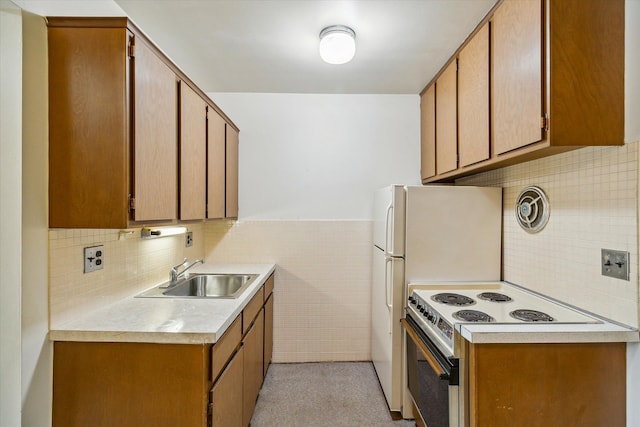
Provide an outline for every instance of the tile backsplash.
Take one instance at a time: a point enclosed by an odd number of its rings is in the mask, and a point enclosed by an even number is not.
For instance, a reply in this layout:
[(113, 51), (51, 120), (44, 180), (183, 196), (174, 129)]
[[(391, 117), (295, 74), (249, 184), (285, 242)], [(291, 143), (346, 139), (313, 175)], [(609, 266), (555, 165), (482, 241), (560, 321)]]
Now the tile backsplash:
[[(49, 249), (50, 327), (53, 328), (76, 317), (89, 313), (99, 307), (107, 305), (125, 296), (136, 293), (168, 279), (169, 268), (187, 257), (191, 260), (204, 257), (204, 224), (190, 224), (188, 228), (194, 233), (194, 245), (187, 248), (184, 243), (184, 235), (145, 240), (140, 238), (140, 228), (125, 230), (132, 233), (121, 234), (121, 230), (103, 229), (50, 229), (49, 234)], [(97, 245), (104, 245), (104, 268), (90, 273), (83, 273), (83, 248)]]
[(370, 317), (371, 245), (372, 221), (329, 221), (267, 220), (263, 221), (221, 221), (206, 223), (207, 262), (238, 263), (277, 263), (275, 279), (273, 362), (344, 361), (370, 360)]
[[(638, 141), (619, 147), (589, 147), (537, 160), (460, 179), (455, 183), (464, 185), (503, 186), (503, 279), (526, 287), (620, 322), (637, 327), (639, 303), (638, 288)], [(549, 198), (550, 216), (547, 226), (537, 234), (528, 234), (516, 223), (515, 204), (520, 191), (531, 184), (541, 187)], [(630, 281), (601, 276), (600, 262), (601, 248), (630, 251)]]

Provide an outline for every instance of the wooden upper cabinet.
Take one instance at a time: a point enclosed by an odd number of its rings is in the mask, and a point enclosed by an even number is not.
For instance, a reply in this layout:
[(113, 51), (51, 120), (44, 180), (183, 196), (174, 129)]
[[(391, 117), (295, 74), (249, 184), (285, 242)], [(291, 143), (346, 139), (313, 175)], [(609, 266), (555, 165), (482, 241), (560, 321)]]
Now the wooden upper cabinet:
[(135, 209), (133, 213), (135, 221), (175, 219), (177, 214), (177, 162), (178, 156), (176, 132), (177, 102), (176, 74), (143, 42), (136, 42), (134, 51), (135, 75), (134, 96), (135, 100), (134, 131), (134, 187)]
[(435, 84), (431, 84), (421, 96), (420, 108), (421, 110), (421, 176), (422, 180), (432, 177), (436, 175), (436, 123), (435, 100)]
[[(48, 17), (49, 101), (49, 227), (54, 228), (129, 228), (151, 222), (158, 224), (205, 218), (207, 197), (207, 107), (223, 120), (222, 128), (218, 122), (214, 131), (224, 139), (227, 125), (235, 132), (235, 173), (237, 177), (237, 129), (225, 114), (127, 18)], [(218, 177), (219, 192), (225, 197), (225, 178)], [(212, 212), (215, 217), (224, 217), (219, 201)], [(217, 163), (225, 149), (216, 139)], [(217, 164), (217, 173), (226, 168)], [(237, 179), (235, 201), (237, 207)]]
[(436, 81), (436, 172), (440, 174), (455, 170), (457, 166), (457, 61), (453, 60)]
[(180, 86), (180, 219), (186, 220), (205, 219), (206, 201), (206, 123), (207, 105), (201, 97), (182, 80)]
[(543, 117), (542, 40), (542, 0), (505, 0), (496, 11), (491, 21), (492, 35), (493, 71), (492, 77), (493, 99), (493, 141), (496, 155), (542, 140), (541, 118)]
[[(500, 0), (454, 55), (452, 60), (458, 60), (458, 167), (452, 169), (449, 145), (441, 144), (441, 137), (452, 134), (452, 120), (442, 118), (442, 113), (450, 115), (452, 110), (441, 97), (443, 81), (450, 70), (446, 67), (438, 74), (436, 82), (436, 129), (437, 175), (423, 178), (422, 183), (452, 182), (461, 177), (524, 162), (586, 146), (624, 145), (624, 112), (625, 0)], [(486, 112), (487, 81), (489, 85), (489, 117)], [(489, 66), (486, 60), (486, 36), (489, 40)], [(489, 128), (489, 144), (479, 141), (486, 136)], [(441, 121), (449, 122), (447, 129), (441, 129)], [(448, 165), (442, 165), (442, 156), (449, 160)]]
[(225, 201), (225, 218), (238, 218), (238, 173), (239, 151), (239, 132), (227, 123), (226, 126), (226, 170)]
[(548, 44), (550, 51), (548, 58), (549, 75), (547, 84), (549, 95), (547, 111), (549, 116), (548, 137), (553, 146), (574, 146), (597, 145), (607, 146), (624, 144), (624, 79), (625, 57), (625, 0), (563, 0), (559, 1), (548, 1), (547, 8)]
[(473, 37), (460, 53), (458, 59), (458, 136), (459, 166), (464, 167), (488, 159), (490, 155), (490, 142), (489, 127), (490, 119), (489, 88), (489, 71), (490, 67), (489, 52), (489, 25), (487, 22)]
[(88, 28), (66, 27), (60, 19), (52, 18), (48, 24), (49, 102), (49, 227), (54, 228), (80, 227), (87, 228), (111, 228), (126, 227), (129, 215), (129, 150), (130, 136), (128, 131), (129, 103), (128, 81), (130, 66), (127, 54), (128, 34), (125, 28)]
[(225, 167), (226, 163), (225, 156), (225, 143), (226, 123), (222, 117), (214, 110), (209, 107), (208, 114), (208, 121), (207, 130), (208, 134), (207, 143), (207, 218), (212, 219), (221, 218), (225, 218)]

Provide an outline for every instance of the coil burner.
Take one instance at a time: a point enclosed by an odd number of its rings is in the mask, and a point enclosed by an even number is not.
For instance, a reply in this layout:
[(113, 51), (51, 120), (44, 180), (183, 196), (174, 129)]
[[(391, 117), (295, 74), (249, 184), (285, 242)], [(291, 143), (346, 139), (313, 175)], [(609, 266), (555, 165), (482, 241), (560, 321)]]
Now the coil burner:
[(454, 293), (441, 293), (434, 295), (430, 298), (434, 301), (445, 304), (459, 306), (466, 306), (475, 304), (475, 302), (472, 298), (462, 295)]
[(455, 319), (467, 322), (492, 322), (496, 320), (486, 313), (480, 311), (474, 310), (461, 310), (451, 314)]
[(519, 309), (509, 313), (511, 317), (522, 321), (529, 322), (550, 322), (554, 321), (554, 318), (545, 313), (535, 310), (523, 309)]
[(494, 302), (508, 302), (512, 301), (512, 298), (504, 294), (495, 292), (484, 292), (482, 293), (477, 295), (478, 298), (482, 300)]

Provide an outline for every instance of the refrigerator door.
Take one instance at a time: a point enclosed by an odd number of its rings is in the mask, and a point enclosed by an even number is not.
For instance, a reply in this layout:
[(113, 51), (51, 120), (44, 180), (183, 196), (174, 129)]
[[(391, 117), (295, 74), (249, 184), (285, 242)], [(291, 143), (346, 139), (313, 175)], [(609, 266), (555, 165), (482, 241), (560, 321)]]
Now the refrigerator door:
[(373, 246), (373, 280), (371, 313), (372, 313), (372, 345), (371, 349), (372, 360), (390, 410), (399, 412), (402, 408), (402, 382), (404, 365), (402, 359), (402, 335), (400, 323), (404, 299), (404, 260), (400, 258), (387, 256), (383, 251)]
[(374, 194), (374, 216), (373, 239), (374, 245), (381, 249), (389, 255), (402, 257), (404, 255), (405, 241), (405, 191), (403, 186), (399, 185), (393, 185), (377, 190)]
[(407, 187), (405, 277), (407, 283), (422, 281), (467, 281), (500, 280), (501, 260), (502, 192), (501, 188), (458, 186), (425, 186), (423, 187)]

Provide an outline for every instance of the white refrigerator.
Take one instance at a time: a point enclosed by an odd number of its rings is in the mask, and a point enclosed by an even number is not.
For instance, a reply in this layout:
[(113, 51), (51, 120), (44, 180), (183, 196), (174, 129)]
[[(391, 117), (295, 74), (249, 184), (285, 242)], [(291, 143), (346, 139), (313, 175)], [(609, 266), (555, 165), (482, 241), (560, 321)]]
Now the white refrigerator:
[(411, 417), (410, 401), (406, 389), (406, 377), (404, 361), (404, 342), (400, 321), (405, 304), (407, 284), (425, 281), (495, 281), (501, 278), (501, 252), (502, 196), (501, 188), (458, 186), (412, 186), (392, 185), (376, 191), (374, 197), (372, 296), (372, 360), (390, 410), (402, 412), (405, 417)]

